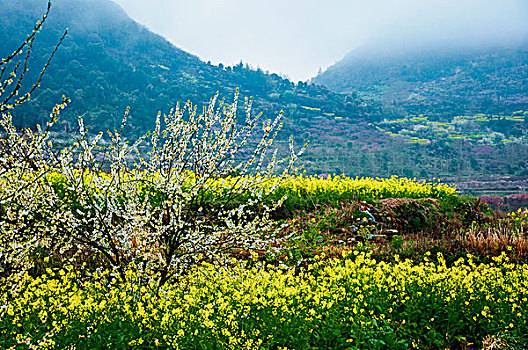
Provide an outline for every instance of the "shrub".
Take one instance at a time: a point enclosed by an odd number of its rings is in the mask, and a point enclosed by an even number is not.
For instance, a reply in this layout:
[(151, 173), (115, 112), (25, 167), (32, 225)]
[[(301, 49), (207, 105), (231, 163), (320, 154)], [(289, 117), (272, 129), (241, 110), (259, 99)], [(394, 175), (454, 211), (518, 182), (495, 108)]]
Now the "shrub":
[[(246, 100), (246, 117), (243, 125), (236, 125), (237, 95), (233, 104), (216, 106), (216, 96), (200, 115), (190, 102), (165, 116), (163, 126), (158, 115), (155, 129), (150, 136), (150, 151), (141, 153), (140, 148), (146, 136), (131, 144), (122, 137), (126, 115), (121, 130), (112, 132), (110, 146), (99, 146), (102, 133), (91, 139), (79, 118), (80, 138), (74, 146), (41, 158), (44, 164), (39, 171), (30, 170), (20, 180), (25, 187), (15, 204), (11, 203), (4, 208), (7, 220), (2, 220), (5, 226), (3, 241), (17, 244), (17, 248), (8, 253), (23, 256), (34, 254), (37, 247), (46, 250), (53, 248), (57, 253), (73, 255), (90, 252), (99, 254), (103, 262), (124, 276), (123, 268), (133, 261), (144, 271), (148, 271), (163, 284), (172, 273), (179, 273), (199, 259), (219, 260), (227, 250), (261, 248), (268, 242), (265, 234), (269, 226), (269, 214), (282, 200), (264, 203), (293, 169), (293, 165), (298, 156), (290, 143), (290, 156), (279, 161), (276, 151), (267, 161), (266, 153), (280, 127), (280, 115), (271, 123), (266, 123), (252, 151), (245, 161), (241, 159), (249, 143), (255, 140), (255, 129), (260, 116), (251, 116), (251, 102)], [(8, 170), (1, 180), (11, 183), (15, 174)]]

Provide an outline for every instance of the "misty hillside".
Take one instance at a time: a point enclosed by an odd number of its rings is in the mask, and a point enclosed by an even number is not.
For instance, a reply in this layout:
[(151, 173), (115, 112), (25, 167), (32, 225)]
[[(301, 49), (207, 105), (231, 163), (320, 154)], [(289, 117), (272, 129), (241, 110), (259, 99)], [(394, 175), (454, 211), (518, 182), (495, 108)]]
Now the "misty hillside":
[(312, 80), (316, 83), (325, 85), (335, 92), (348, 92), (357, 90), (364, 96), (400, 107), (407, 113), (446, 116), (477, 113), (509, 113), (526, 108), (528, 101), (528, 40), (523, 44), (484, 46), (460, 45), (422, 49), (398, 50), (368, 47), (352, 51), (342, 60)]
[[(241, 64), (230, 67), (216, 66), (203, 62), (197, 57), (181, 50), (166, 40), (129, 18), (119, 6), (110, 0), (55, 0), (49, 17), (37, 39), (33, 48), (30, 72), (35, 76), (65, 29), (69, 27), (69, 32), (45, 76), (41, 87), (33, 96), (31, 101), (16, 111), (15, 120), (20, 125), (29, 126), (43, 122), (53, 105), (60, 101), (63, 94), (73, 100), (62, 117), (62, 124), (65, 131), (74, 130), (77, 116), (83, 115), (87, 124), (91, 129), (104, 130), (118, 125), (126, 107), (131, 106), (131, 128), (139, 133), (152, 128), (156, 114), (160, 110), (166, 113), (179, 101), (189, 100), (199, 105), (207, 102), (218, 90), (221, 96), (230, 102), (237, 87), (243, 97), (254, 96), (254, 111), (263, 112), (266, 118), (272, 118), (281, 110), (285, 110), (286, 120), (291, 130), (301, 118), (308, 124), (313, 116), (331, 119), (333, 115), (346, 115), (352, 118), (379, 118), (379, 111), (367, 105), (355, 95), (338, 95), (321, 86), (294, 83), (275, 74), (269, 74)], [(47, 0), (0, 0), (1, 9), (0, 16), (0, 56), (4, 57), (11, 53), (30, 31), (45, 11)], [(315, 116), (313, 110), (321, 111)]]
[[(254, 113), (263, 112), (263, 120), (272, 119), (283, 109), (285, 128), (278, 136), (283, 139), (293, 134), (298, 144), (310, 140), (310, 146), (300, 160), (308, 173), (344, 173), (354, 176), (388, 176), (392, 175), (428, 177), (503, 174), (528, 175), (528, 163), (519, 160), (528, 158), (525, 116), (528, 111), (502, 118), (483, 118), (476, 116), (463, 120), (449, 118), (441, 126), (434, 120), (408, 118), (400, 122), (407, 110), (397, 111), (405, 103), (405, 108), (414, 107), (422, 113), (446, 110), (450, 113), (462, 104), (449, 104), (435, 96), (445, 88), (449, 97), (455, 88), (442, 80), (442, 59), (429, 63), (407, 65), (427, 73), (435, 83), (419, 104), (411, 104), (405, 97), (412, 85), (421, 86), (414, 72), (402, 83), (395, 79), (397, 70), (390, 74), (381, 68), (382, 55), (376, 60), (363, 60), (364, 69), (353, 65), (362, 77), (359, 91), (377, 100), (399, 95), (398, 105), (381, 107), (378, 102), (368, 102), (356, 92), (338, 94), (321, 85), (294, 83), (276, 74), (269, 74), (241, 63), (231, 67), (211, 65), (186, 52), (129, 18), (123, 10), (111, 0), (54, 0), (50, 16), (34, 42), (26, 87), (36, 76), (66, 28), (69, 32), (31, 101), (14, 110), (14, 122), (21, 126), (33, 126), (46, 121), (52, 107), (65, 95), (72, 100), (54, 130), (66, 134), (77, 130), (77, 116), (82, 115), (88, 128), (93, 132), (119, 126), (126, 107), (131, 106), (127, 135), (134, 137), (152, 129), (158, 110), (166, 113), (179, 101), (190, 100), (201, 107), (219, 90), (221, 98), (231, 101), (237, 87), (243, 97), (254, 96)], [(0, 0), (0, 57), (6, 57), (23, 41), (45, 11), (47, 0)], [(460, 95), (479, 106), (481, 96), (472, 90), (476, 82), (465, 78), (471, 88), (467, 93), (462, 86), (458, 87)], [(520, 91), (519, 96), (525, 96), (523, 79), (512, 78), (505, 87), (509, 91)], [(496, 62), (512, 62), (507, 56), (497, 56)], [(465, 57), (457, 64), (463, 68), (456, 77), (463, 77)], [(449, 71), (453, 61), (446, 60), (444, 71)], [(344, 80), (336, 76), (330, 83), (340, 84)], [(339, 64), (320, 78), (338, 70)], [(370, 83), (378, 80), (383, 81), (377, 87)], [(519, 69), (518, 75), (524, 77), (525, 72)]]

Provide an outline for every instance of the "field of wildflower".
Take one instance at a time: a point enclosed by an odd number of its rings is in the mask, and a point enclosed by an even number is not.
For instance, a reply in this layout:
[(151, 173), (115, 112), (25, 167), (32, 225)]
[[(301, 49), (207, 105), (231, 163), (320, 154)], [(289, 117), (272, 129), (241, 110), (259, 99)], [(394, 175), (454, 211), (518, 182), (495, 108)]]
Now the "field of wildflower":
[(374, 178), (370, 177), (352, 178), (343, 175), (313, 176), (301, 176), (291, 177), (283, 181), (275, 193), (276, 196), (286, 195), (288, 205), (298, 209), (309, 206), (336, 203), (348, 200), (356, 200), (371, 201), (389, 198), (408, 198), (412, 199), (429, 198), (441, 199), (456, 196), (456, 186), (448, 185), (434, 179), (430, 181), (396, 177), (386, 178)]
[(511, 264), (504, 255), (487, 264), (477, 264), (470, 258), (448, 267), (440, 255), (436, 262), (426, 261), (417, 265), (408, 260), (389, 263), (375, 261), (368, 254), (351, 251), (336, 259), (317, 259), (303, 271), (285, 270), (254, 261), (242, 263), (235, 261), (228, 267), (206, 264), (198, 265), (184, 278), (173, 281), (159, 291), (148, 285), (137, 285), (133, 265), (127, 272), (127, 282), (110, 282), (106, 274), (94, 275), (93, 279), (81, 286), (77, 282), (77, 273), (71, 270), (49, 269), (39, 277), (15, 276), (23, 281), (17, 291), (2, 289), (3, 314), (0, 322), (0, 346), (5, 349), (42, 348), (71, 349), (116, 348), (131, 349), (169, 348), (184, 349), (412, 349), (479, 348), (486, 337), (494, 336), (496, 342), (506, 337), (511, 344), (527, 339), (528, 266)]
[[(259, 255), (257, 251), (243, 256), (232, 254), (226, 265), (207, 261), (194, 264), (185, 274), (174, 277), (161, 286), (144, 277), (142, 270), (133, 263), (126, 267), (124, 278), (120, 278), (110, 269), (103, 269), (94, 261), (70, 263), (51, 250), (48, 255), (39, 255), (34, 270), (2, 275), (1, 290), (0, 347), (7, 349), (91, 349), (95, 348), (136, 349), (309, 349), (478, 349), (495, 344), (520, 348), (527, 343), (528, 267), (518, 254), (520, 248), (511, 242), (498, 249), (478, 251), (486, 244), (474, 239), (485, 230), (511, 228), (511, 235), (522, 242), (528, 217), (524, 210), (494, 218), (469, 199), (460, 198), (454, 187), (437, 182), (428, 182), (394, 177), (389, 179), (297, 176), (285, 179), (272, 196), (287, 197), (281, 205), (288, 207), (289, 216), (278, 219), (277, 230), (287, 232), (290, 238), (275, 247), (280, 253), (273, 255)], [(458, 230), (459, 250), (465, 253), (458, 257), (428, 241), (420, 246), (412, 246), (420, 239), (401, 229), (398, 235), (385, 242), (371, 241), (363, 234), (364, 239), (340, 244), (330, 238), (342, 235), (341, 229), (355, 225), (368, 234), (377, 233), (394, 218), (415, 214), (426, 209), (458, 224), (447, 229)], [(314, 236), (309, 254), (284, 254), (306, 244), (307, 239), (298, 239), (312, 226), (312, 234), (326, 237), (322, 240)], [(439, 235), (423, 226), (422, 237)], [(234, 176), (213, 183), (237, 182)], [(262, 186), (273, 186), (272, 178), (262, 182)], [(299, 224), (308, 216), (311, 220), (304, 226)], [(61, 183), (61, 177), (51, 176), (55, 183)], [(211, 185), (210, 193), (222, 193)], [(55, 186), (59, 190), (69, 186)]]
[[(438, 180), (418, 180), (395, 176), (388, 178), (357, 177), (353, 178), (342, 175), (309, 176), (301, 174), (283, 179), (274, 177), (262, 178), (257, 178), (253, 176), (227, 176), (220, 178), (212, 178), (207, 180), (207, 185), (203, 190), (201, 194), (209, 201), (213, 202), (217, 199), (225, 198), (233, 188), (242, 187), (242, 183), (253, 182), (258, 182), (258, 188), (269, 194), (263, 199), (269, 204), (285, 199), (283, 205), (290, 210), (312, 208), (316, 205), (329, 205), (351, 200), (356, 200), (372, 202), (378, 200), (389, 198), (399, 198), (418, 199), (429, 198), (438, 199), (455, 198), (457, 194), (456, 186), (442, 183)], [(75, 200), (76, 194), (69, 189), (73, 185), (70, 180), (57, 173), (51, 173), (47, 177), (57, 195)], [(74, 178), (82, 181), (87, 184), (94, 184), (94, 178), (109, 182), (112, 178), (106, 173), (86, 173), (82, 175), (78, 173)], [(191, 190), (197, 181), (195, 174), (186, 171), (182, 184), (183, 190)], [(141, 196), (145, 197), (147, 192), (153, 190), (146, 185), (147, 181), (141, 182), (136, 181), (134, 189), (142, 193)], [(247, 201), (254, 191), (246, 191), (239, 196), (238, 201)], [(154, 179), (160, 176), (154, 173)], [(131, 176), (129, 181), (135, 181)], [(93, 191), (99, 191), (94, 186)], [(127, 175), (122, 176), (127, 180)]]

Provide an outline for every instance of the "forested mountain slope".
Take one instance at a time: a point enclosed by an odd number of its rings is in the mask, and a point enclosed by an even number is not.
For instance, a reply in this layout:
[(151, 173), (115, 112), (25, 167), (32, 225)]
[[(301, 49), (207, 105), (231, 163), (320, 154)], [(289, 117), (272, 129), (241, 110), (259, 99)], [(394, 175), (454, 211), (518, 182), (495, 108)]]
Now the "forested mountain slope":
[(362, 95), (399, 107), (408, 113), (447, 116), (476, 113), (509, 113), (526, 108), (528, 101), (528, 40), (517, 40), (516, 42), (484, 45), (477, 44), (428, 46), (406, 49), (391, 47), (380, 48), (371, 46), (357, 49), (349, 53), (344, 59), (332, 66), (315, 78), (314, 82), (326, 85), (332, 90), (338, 92), (346, 92), (358, 90)]

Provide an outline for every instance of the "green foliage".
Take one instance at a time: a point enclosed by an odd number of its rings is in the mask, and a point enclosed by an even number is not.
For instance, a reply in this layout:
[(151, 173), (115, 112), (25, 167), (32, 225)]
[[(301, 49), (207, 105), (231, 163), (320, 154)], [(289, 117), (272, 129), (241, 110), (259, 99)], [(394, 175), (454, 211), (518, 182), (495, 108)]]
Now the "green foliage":
[(394, 251), (398, 252), (401, 248), (403, 245), (403, 240), (401, 236), (400, 235), (396, 235), (392, 237), (391, 244)]

